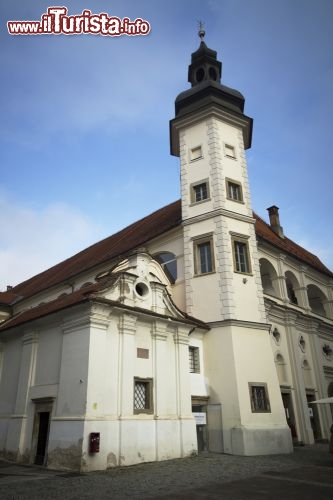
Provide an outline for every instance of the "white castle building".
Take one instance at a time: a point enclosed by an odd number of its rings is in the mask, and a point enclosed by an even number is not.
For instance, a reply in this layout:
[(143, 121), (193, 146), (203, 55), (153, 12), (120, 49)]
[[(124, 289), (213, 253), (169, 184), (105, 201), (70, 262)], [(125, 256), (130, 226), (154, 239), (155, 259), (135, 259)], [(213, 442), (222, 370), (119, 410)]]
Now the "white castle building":
[(201, 40), (199, 49), (193, 53), (188, 75), (192, 87), (178, 96), (175, 103), (175, 117), (170, 123), (171, 153), (180, 157), (181, 199), (163, 208), (38, 275), (0, 294), (0, 455), (15, 461), (83, 471), (188, 456), (202, 450), (243, 455), (291, 453), (295, 444), (327, 439), (332, 418), (329, 406), (317, 408), (308, 404), (316, 398), (333, 396), (333, 275), (318, 258), (286, 237), (280, 224), (277, 206), (269, 207), (269, 224), (252, 212), (245, 152), (251, 146), (252, 119), (244, 114), (244, 98), (240, 93), (221, 84), (221, 66), (216, 53)]

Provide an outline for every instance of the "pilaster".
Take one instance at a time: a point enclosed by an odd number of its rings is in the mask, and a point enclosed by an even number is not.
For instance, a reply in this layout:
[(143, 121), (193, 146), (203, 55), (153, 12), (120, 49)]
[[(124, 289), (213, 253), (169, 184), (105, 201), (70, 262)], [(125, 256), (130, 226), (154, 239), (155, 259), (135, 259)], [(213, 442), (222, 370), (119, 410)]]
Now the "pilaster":
[(133, 393), (134, 381), (134, 376), (132, 360), (136, 349), (135, 342), (135, 336), (137, 325), (137, 318), (134, 314), (125, 313), (120, 316), (118, 325), (119, 333), (119, 365), (118, 388), (118, 417), (127, 416), (133, 413), (133, 406), (132, 402), (133, 398), (128, 397), (130, 389)]
[(295, 416), (297, 419), (298, 426), (297, 431), (299, 440), (311, 445), (314, 441), (313, 433), (311, 425), (306, 397), (304, 381), (299, 353), (298, 333), (296, 328), (297, 314), (290, 311), (285, 313), (285, 324), (289, 355), (290, 357), (290, 366), (293, 382), (293, 387), (298, 388), (293, 392), (296, 409)]
[(14, 414), (13, 414), (9, 423), (6, 448), (8, 450), (14, 450), (17, 455), (17, 460), (20, 460), (24, 452), (25, 431), (27, 416), (28, 396), (30, 387), (34, 384), (38, 343), (38, 333), (34, 331), (25, 333), (22, 340), (22, 351), (19, 376)]
[(152, 323), (151, 334), (153, 342), (153, 363), (154, 385), (154, 405), (156, 418), (166, 415), (167, 411), (166, 405), (167, 401), (164, 392), (168, 384), (168, 368), (166, 365), (168, 357), (167, 356), (166, 342), (168, 334), (167, 331), (167, 326), (166, 322), (157, 320)]

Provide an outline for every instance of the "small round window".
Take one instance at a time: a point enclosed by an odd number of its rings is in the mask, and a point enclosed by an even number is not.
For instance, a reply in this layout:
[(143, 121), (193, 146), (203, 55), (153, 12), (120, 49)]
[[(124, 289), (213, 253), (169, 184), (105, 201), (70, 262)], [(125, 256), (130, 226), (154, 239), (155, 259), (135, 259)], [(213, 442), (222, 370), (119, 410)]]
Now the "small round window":
[(145, 283), (141, 282), (140, 282), (135, 285), (135, 292), (136, 292), (138, 296), (143, 297), (147, 296), (149, 292), (149, 288), (148, 287)]

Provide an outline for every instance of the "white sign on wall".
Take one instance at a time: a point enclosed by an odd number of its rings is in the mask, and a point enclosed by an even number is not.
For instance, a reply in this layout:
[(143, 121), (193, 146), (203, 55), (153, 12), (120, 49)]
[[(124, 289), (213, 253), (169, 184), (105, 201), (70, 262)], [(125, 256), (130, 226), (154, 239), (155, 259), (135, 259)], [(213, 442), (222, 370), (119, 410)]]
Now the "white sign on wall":
[(204, 412), (194, 412), (193, 415), (195, 419), (196, 423), (196, 425), (206, 425), (206, 413)]

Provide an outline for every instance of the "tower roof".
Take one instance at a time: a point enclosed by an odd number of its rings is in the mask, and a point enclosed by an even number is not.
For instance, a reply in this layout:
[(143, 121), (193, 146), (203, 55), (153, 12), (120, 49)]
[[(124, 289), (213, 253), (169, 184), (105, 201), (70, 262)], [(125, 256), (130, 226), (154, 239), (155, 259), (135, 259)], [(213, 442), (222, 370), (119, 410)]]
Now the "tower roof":
[(251, 146), (252, 132), (252, 119), (244, 115), (244, 107), (245, 101), (244, 97), (240, 92), (221, 83), (222, 71), (222, 63), (217, 58), (217, 52), (207, 46), (203, 40), (204, 32), (201, 28), (199, 34), (201, 41), (198, 49), (191, 54), (191, 63), (188, 68), (188, 80), (191, 84), (191, 88), (180, 93), (175, 100), (175, 119), (171, 121), (171, 153), (178, 155), (178, 147), (177, 140), (173, 136), (172, 130), (178, 118), (194, 115), (198, 112), (209, 111), (213, 109), (218, 109), (237, 119), (241, 119), (243, 126), (244, 145), (246, 149)]

